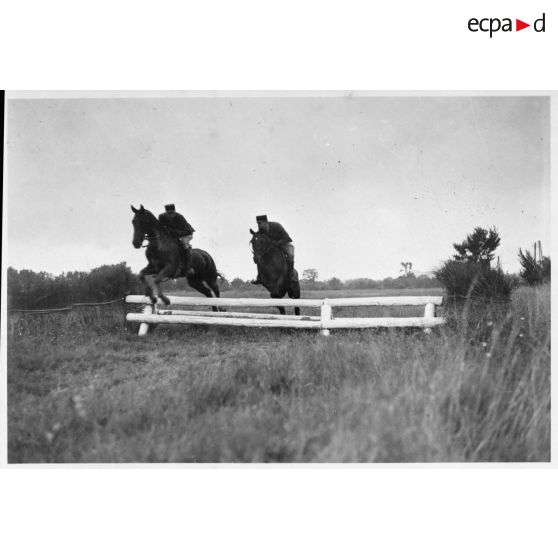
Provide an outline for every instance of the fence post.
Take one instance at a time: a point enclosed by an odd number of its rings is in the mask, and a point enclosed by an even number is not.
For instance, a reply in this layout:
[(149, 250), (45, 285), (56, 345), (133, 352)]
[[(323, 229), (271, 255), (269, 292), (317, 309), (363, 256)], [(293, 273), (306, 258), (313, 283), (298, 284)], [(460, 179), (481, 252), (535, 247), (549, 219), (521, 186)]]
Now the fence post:
[[(426, 319), (435, 317), (435, 305), (432, 303), (427, 303), (425, 306), (424, 318)], [(425, 333), (431, 333), (432, 331), (433, 330), (429, 327), (425, 327), (424, 330)]]
[[(155, 305), (145, 305), (142, 310), (143, 315), (144, 314), (152, 314), (156, 313), (156, 309)], [(149, 325), (146, 323), (141, 323), (139, 329), (138, 334), (139, 336), (143, 336), (147, 334), (149, 330)]]
[(321, 323), (320, 321), (322, 327), (321, 332), (323, 336), (330, 336), (330, 330), (324, 327), (325, 323), (330, 321), (332, 318), (332, 308), (328, 301), (328, 299), (324, 299), (321, 306)]

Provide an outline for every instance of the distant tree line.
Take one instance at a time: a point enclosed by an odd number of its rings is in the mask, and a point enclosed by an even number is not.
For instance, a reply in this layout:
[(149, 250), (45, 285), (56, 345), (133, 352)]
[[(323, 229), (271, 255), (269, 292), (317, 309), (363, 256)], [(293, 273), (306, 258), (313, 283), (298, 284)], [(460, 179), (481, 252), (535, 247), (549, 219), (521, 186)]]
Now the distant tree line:
[[(494, 265), (494, 254), (501, 240), (496, 228), (484, 229), (477, 227), (463, 242), (454, 244), (455, 254), (436, 269), (433, 277), (425, 274), (416, 276), (412, 271), (412, 262), (402, 262), (402, 276), (378, 280), (363, 278), (343, 280), (335, 277), (319, 281), (317, 269), (313, 268), (303, 270), (301, 276), (301, 288), (308, 290), (349, 290), (435, 288), (443, 286), (448, 294), (460, 297), (475, 296), (493, 299), (508, 298), (515, 287), (520, 284), (537, 285), (550, 281), (551, 267), (549, 258), (543, 256), (540, 244), (534, 246), (533, 253), (519, 249), (518, 255), (521, 268), (519, 276), (504, 273), (498, 261)], [(48, 273), (8, 268), (8, 308), (33, 309), (57, 308), (81, 302), (101, 302), (119, 299), (128, 294), (142, 292), (139, 279), (123, 261), (118, 264), (101, 266), (87, 272), (77, 271), (53, 275)], [(250, 281), (236, 277), (230, 281), (223, 277), (220, 281), (221, 291), (260, 291), (261, 287), (252, 285)], [(183, 290), (186, 285), (184, 280), (170, 280), (165, 283), (165, 291)]]
[[(83, 302), (102, 302), (119, 299), (129, 294), (144, 292), (137, 275), (123, 262), (118, 264), (101, 266), (90, 271), (74, 271), (55, 275), (48, 273), (8, 268), (7, 280), (8, 290), (8, 309), (40, 309), (57, 308)], [(344, 280), (334, 277), (323, 281), (318, 280), (318, 272), (314, 269), (309, 269), (302, 272), (301, 287), (308, 290), (353, 290), (423, 288), (440, 287), (440, 283), (435, 279), (426, 275), (391, 277), (381, 280), (362, 278)], [(237, 277), (230, 281), (223, 277), (220, 281), (221, 291), (259, 292), (261, 287), (253, 285), (248, 281)], [(171, 292), (184, 290), (186, 286), (184, 279), (165, 281), (165, 290)]]
[[(402, 276), (395, 278), (390, 277), (380, 280), (376, 280), (368, 278), (359, 278), (344, 280), (335, 277), (325, 280), (317, 280), (318, 275), (315, 269), (304, 270), (300, 282), (301, 288), (309, 290), (354, 290), (377, 289), (400, 289), (423, 288), (431, 288), (442, 287), (438, 280), (425, 274), (417, 276)], [(258, 290), (262, 288), (254, 286), (250, 282), (237, 277), (230, 281), (224, 280), (221, 284), (221, 290), (236, 290), (243, 291)]]

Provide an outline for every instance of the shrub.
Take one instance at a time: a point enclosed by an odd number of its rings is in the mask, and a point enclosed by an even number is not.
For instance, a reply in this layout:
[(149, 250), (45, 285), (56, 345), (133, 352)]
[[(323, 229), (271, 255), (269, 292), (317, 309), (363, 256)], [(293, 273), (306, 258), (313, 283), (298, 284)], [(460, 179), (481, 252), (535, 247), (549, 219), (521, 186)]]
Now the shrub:
[(461, 243), (454, 243), (453, 246), (456, 251), (454, 256), (454, 260), (464, 262), (484, 264), (487, 268), (494, 257), (494, 253), (500, 244), (501, 239), (495, 227), (488, 229), (484, 229), (480, 227), (476, 227), (472, 234), (468, 235), (466, 239)]
[(12, 268), (8, 268), (8, 299), (10, 308), (33, 309), (55, 308), (81, 302), (102, 302), (117, 299), (133, 292), (137, 292), (140, 287), (138, 277), (123, 262), (115, 265), (105, 265), (94, 269), (89, 272), (68, 272), (56, 276), (43, 272), (35, 272), (28, 270), (19, 271)]
[(517, 283), (514, 277), (504, 273), (501, 268), (490, 269), (483, 263), (467, 262), (448, 260), (434, 273), (436, 278), (444, 287), (448, 295), (461, 298), (472, 297), (486, 298), (492, 300), (508, 300)]
[(520, 274), (523, 280), (529, 285), (539, 285), (550, 281), (551, 273), (551, 262), (549, 257), (543, 257), (539, 262), (527, 249), (524, 254), (520, 248), (519, 250), (519, 260), (522, 268)]

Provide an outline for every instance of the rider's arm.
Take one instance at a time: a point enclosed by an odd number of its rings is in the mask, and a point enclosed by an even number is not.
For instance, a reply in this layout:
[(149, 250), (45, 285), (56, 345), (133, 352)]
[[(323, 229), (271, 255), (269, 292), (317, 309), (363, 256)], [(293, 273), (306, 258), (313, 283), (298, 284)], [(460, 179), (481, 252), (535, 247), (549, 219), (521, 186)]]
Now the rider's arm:
[(281, 244), (293, 241), (284, 228), (280, 223), (275, 223), (270, 223), (270, 231), (268, 236), (277, 244)]
[(178, 215), (174, 225), (177, 229), (179, 231), (183, 234), (180, 234), (183, 236), (192, 234), (195, 230), (186, 220), (183, 216), (179, 215)]

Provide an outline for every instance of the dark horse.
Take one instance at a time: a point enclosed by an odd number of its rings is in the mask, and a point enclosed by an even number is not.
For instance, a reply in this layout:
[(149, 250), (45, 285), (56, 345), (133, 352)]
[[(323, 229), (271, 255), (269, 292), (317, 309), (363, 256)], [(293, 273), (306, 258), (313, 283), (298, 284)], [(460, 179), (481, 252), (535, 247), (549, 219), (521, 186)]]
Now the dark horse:
[[(252, 237), (251, 242), (254, 258), (259, 268), (262, 285), (269, 291), (272, 298), (283, 298), (286, 294), (293, 299), (300, 299), (300, 286), (296, 269), (293, 273), (294, 277), (294, 281), (290, 281), (286, 256), (277, 244), (265, 234), (251, 230)], [(282, 315), (286, 313), (284, 307), (277, 307)], [(295, 307), (295, 314), (300, 316), (300, 311), (299, 307)]]
[[(137, 249), (142, 247), (144, 239), (148, 240), (146, 252), (146, 257), (149, 263), (139, 274), (140, 280), (145, 286), (145, 293), (155, 305), (157, 300), (155, 294), (167, 305), (171, 302), (162, 292), (160, 284), (164, 279), (171, 278), (186, 277), (189, 285), (207, 297), (212, 298), (212, 290), (216, 297), (219, 297), (219, 288), (217, 283), (218, 273), (213, 259), (206, 251), (199, 249), (192, 249), (192, 266), (195, 272), (192, 276), (187, 276), (182, 254), (182, 249), (175, 238), (167, 233), (153, 214), (141, 205), (139, 210), (131, 206), (134, 216), (132, 223), (134, 228), (133, 245)], [(156, 294), (147, 279), (150, 275), (153, 279)], [(214, 311), (219, 310), (213, 306)]]

